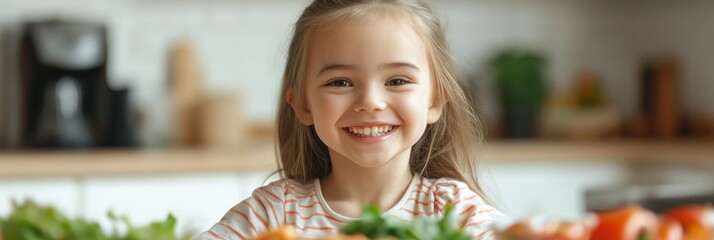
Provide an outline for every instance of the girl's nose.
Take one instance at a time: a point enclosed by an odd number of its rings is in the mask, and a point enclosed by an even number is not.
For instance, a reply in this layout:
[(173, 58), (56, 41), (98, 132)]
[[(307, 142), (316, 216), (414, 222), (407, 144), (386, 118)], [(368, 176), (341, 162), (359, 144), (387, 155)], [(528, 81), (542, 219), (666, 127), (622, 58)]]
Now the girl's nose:
[(384, 99), (383, 92), (377, 87), (368, 86), (360, 90), (357, 95), (352, 109), (356, 112), (368, 112), (381, 111), (385, 109), (387, 105)]

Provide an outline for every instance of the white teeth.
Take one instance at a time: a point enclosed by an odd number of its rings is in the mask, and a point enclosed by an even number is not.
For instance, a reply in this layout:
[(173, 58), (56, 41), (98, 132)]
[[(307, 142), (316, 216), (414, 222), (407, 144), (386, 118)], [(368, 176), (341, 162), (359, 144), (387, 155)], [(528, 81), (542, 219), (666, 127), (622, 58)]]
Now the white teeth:
[(382, 126), (360, 127), (350, 127), (349, 126), (348, 131), (358, 136), (366, 137), (369, 136), (376, 137), (374, 136), (379, 136), (383, 135), (392, 130), (393, 127), (390, 125), (382, 125)]

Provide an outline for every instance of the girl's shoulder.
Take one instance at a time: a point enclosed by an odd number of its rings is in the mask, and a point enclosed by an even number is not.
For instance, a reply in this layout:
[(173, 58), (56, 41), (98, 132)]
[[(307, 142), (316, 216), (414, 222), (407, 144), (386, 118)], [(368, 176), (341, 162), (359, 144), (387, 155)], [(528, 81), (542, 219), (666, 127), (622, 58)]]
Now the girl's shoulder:
[(263, 193), (271, 195), (275, 195), (275, 197), (285, 198), (287, 196), (294, 196), (307, 195), (314, 194), (315, 188), (314, 181), (308, 181), (307, 183), (303, 183), (296, 180), (284, 178), (269, 183), (256, 189), (255, 192)]
[(421, 177), (420, 181), (417, 185), (419, 188), (427, 190), (434, 193), (439, 193), (440, 195), (447, 194), (453, 194), (466, 193), (470, 192), (475, 194), (468, 186), (467, 184), (461, 181), (454, 179), (445, 177), (439, 178), (429, 178)]
[(470, 189), (466, 183), (452, 178), (440, 178), (434, 179), (422, 178), (420, 184), (427, 189), (428, 195), (423, 197), (431, 197), (435, 203), (435, 211), (443, 213), (446, 204), (451, 203), (454, 208), (454, 212), (458, 213), (460, 218), (465, 219), (465, 228), (474, 234), (475, 238), (481, 239), (482, 237), (489, 240), (492, 233), (491, 226), (497, 222), (510, 222), (509, 218), (487, 202), (477, 193)]
[(456, 179), (443, 177), (441, 178), (428, 178), (422, 177), (415, 190), (426, 194), (443, 203), (448, 202), (459, 202), (462, 200), (467, 199), (473, 202), (483, 202), (482, 196), (475, 192), (465, 183)]

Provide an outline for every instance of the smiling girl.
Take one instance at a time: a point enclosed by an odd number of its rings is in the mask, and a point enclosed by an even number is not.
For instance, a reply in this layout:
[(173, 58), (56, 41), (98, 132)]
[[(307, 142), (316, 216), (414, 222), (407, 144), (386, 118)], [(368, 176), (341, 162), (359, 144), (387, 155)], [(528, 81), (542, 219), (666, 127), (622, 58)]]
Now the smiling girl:
[(441, 24), (427, 4), (410, 0), (316, 0), (306, 8), (296, 23), (288, 55), (282, 86), (277, 120), (279, 164), (282, 179), (255, 190), (252, 196), (235, 206), (211, 229), (199, 236), (200, 239), (245, 239), (284, 225), (292, 225), (301, 237), (314, 238), (337, 232), (338, 228), (360, 216), (362, 207), (369, 204), (380, 208), (384, 215), (409, 221), (421, 216), (442, 215), (446, 204), (450, 201), (474, 238), (491, 238), (490, 224), (504, 215), (488, 204), (476, 178), (475, 161), (478, 147), (483, 141), (482, 127), (464, 90), (450, 55)]

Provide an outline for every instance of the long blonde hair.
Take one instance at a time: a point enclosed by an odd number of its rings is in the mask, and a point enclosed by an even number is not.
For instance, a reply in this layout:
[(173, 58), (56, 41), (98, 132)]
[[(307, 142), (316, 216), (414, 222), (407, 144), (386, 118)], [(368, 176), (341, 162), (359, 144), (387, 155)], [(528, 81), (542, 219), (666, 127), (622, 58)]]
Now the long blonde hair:
[(474, 108), (469, 94), (465, 93), (466, 85), (455, 68), (440, 21), (428, 4), (413, 0), (315, 0), (304, 11), (296, 23), (288, 54), (280, 95), (277, 118), (277, 142), (276, 151), (281, 177), (306, 182), (312, 179), (326, 177), (332, 169), (327, 147), (319, 138), (312, 126), (306, 126), (299, 121), (296, 114), (286, 100), (286, 94), (293, 88), (293, 103), (298, 110), (305, 104), (304, 83), (309, 43), (313, 31), (328, 22), (332, 23), (336, 20), (368, 16), (376, 11), (410, 17), (414, 26), (421, 35), (429, 50), (430, 63), (434, 70), (434, 101), (440, 101), (444, 104), (442, 116), (437, 122), (428, 125), (423, 135), (411, 149), (410, 162), (410, 169), (413, 173), (429, 178), (447, 177), (462, 181), (488, 201), (478, 182), (476, 174), (476, 158), (483, 141), (483, 128)]

